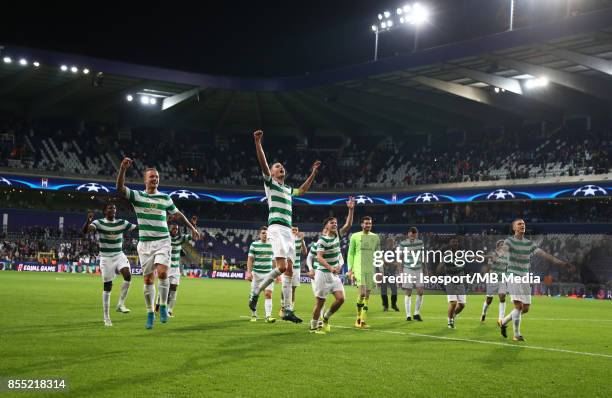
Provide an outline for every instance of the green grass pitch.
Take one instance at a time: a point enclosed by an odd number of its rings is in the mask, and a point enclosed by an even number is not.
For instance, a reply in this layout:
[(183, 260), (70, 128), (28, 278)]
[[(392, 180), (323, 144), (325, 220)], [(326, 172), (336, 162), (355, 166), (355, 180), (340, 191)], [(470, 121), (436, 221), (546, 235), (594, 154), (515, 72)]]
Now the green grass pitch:
[[(579, 396), (608, 397), (612, 388), (612, 302), (604, 301), (535, 297), (531, 312), (525, 316), (522, 329), (527, 342), (517, 343), (502, 338), (495, 324), (497, 299), (489, 311), (489, 320), (483, 325), (478, 322), (484, 296), (469, 296), (466, 308), (457, 321), (457, 330), (446, 329), (445, 295), (426, 295), (422, 311), (424, 323), (406, 322), (403, 312), (382, 312), (379, 296), (371, 299), (369, 317), (372, 330), (353, 330), (356, 289), (347, 288), (347, 303), (332, 319), (332, 333), (325, 335), (309, 335), (307, 323), (296, 325), (281, 321), (271, 324), (249, 322), (247, 303), (249, 284), (243, 281), (197, 280), (184, 279), (179, 289), (176, 316), (164, 325), (157, 322), (153, 330), (144, 330), (145, 314), (141, 277), (134, 277), (127, 304), (132, 314), (114, 313), (120, 279), (116, 280), (112, 300), (113, 328), (104, 328), (102, 319), (100, 278), (88, 275), (0, 272), (0, 321), (0, 376), (15, 378), (67, 378), (69, 393), (0, 393), (4, 396), (155, 397), (167, 396), (260, 397), (306, 396), (311, 397), (347, 396), (354, 397), (398, 396), (467, 397)], [(303, 285), (297, 292), (297, 314), (308, 320), (313, 302), (311, 286)], [(280, 288), (277, 284), (274, 303), (277, 316)]]

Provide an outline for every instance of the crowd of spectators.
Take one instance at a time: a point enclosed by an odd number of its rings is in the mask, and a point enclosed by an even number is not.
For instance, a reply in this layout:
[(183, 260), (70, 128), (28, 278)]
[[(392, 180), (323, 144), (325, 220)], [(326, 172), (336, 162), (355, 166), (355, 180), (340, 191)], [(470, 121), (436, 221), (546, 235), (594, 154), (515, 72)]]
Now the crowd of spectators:
[[(432, 137), (429, 141), (423, 137), (375, 138), (368, 136), (344, 137), (312, 137), (306, 138), (266, 136), (264, 144), (270, 162), (280, 161), (287, 167), (289, 184), (299, 184), (305, 179), (313, 162), (318, 159), (324, 162), (316, 185), (321, 189), (405, 186), (439, 183), (531, 178), (565, 175), (582, 175), (608, 173), (612, 167), (612, 137), (610, 128), (587, 131), (566, 127), (550, 133), (523, 131), (494, 132), (486, 131), (467, 132), (459, 139), (455, 136)], [(261, 177), (250, 136), (215, 137), (201, 132), (140, 128), (123, 131), (104, 125), (66, 120), (37, 120), (28, 122), (10, 115), (2, 114), (0, 121), (0, 167), (25, 168), (75, 174), (114, 177), (120, 157), (129, 156), (135, 159), (135, 165), (128, 173), (128, 177), (140, 179), (146, 167), (157, 166), (165, 181), (228, 185), (261, 186)]]

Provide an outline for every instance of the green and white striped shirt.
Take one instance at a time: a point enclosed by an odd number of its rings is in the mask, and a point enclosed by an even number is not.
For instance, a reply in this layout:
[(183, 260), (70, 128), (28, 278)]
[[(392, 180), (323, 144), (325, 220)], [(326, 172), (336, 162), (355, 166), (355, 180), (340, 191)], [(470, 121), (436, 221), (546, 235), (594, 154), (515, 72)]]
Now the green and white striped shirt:
[(507, 265), (507, 272), (511, 273), (516, 276), (523, 276), (529, 273), (530, 269), (530, 258), (538, 249), (537, 245), (528, 239), (519, 239), (515, 237), (510, 237), (505, 240), (504, 243), (508, 248)]
[(260, 273), (267, 273), (272, 270), (273, 256), (272, 247), (270, 242), (264, 243), (260, 241), (254, 241), (250, 246), (248, 254), (249, 257), (253, 257), (253, 272)]
[(292, 196), (296, 196), (300, 193), (298, 189), (294, 189), (284, 184), (280, 184), (271, 177), (264, 174), (264, 186), (269, 210), (268, 225), (277, 224), (289, 227), (289, 229), (292, 225)]
[(295, 243), (295, 260), (293, 266), (294, 269), (301, 269), (301, 265), (302, 245), (302, 239), (296, 238)]
[(100, 249), (99, 250), (99, 255), (103, 257), (111, 257), (119, 254), (122, 252), (123, 238), (123, 233), (127, 231), (133, 231), (137, 226), (125, 220), (117, 219), (111, 221), (104, 218), (95, 220), (90, 224), (97, 232)]
[[(323, 258), (327, 261), (330, 266), (335, 267), (341, 264), (341, 259), (342, 255), (341, 252), (339, 236), (321, 235), (317, 243), (316, 250), (317, 254), (322, 251), (323, 255)], [(315, 257), (314, 266), (314, 270), (320, 270), (323, 272), (331, 272), (318, 262)]]
[(192, 241), (192, 237), (188, 235), (179, 235), (175, 236), (171, 236), (171, 248), (172, 246), (171, 255), (171, 267), (173, 268), (180, 267), (180, 256), (182, 245), (183, 243)]
[[(422, 270), (423, 266), (423, 256), (425, 255), (424, 248), (424, 244), (422, 240), (418, 239), (412, 240), (408, 239), (398, 243), (402, 251), (402, 258), (404, 258), (404, 253), (403, 255), (404, 248), (407, 248), (408, 254), (407, 261), (403, 261), (403, 267), (407, 269), (414, 270)], [(417, 254), (418, 251), (421, 254)], [(416, 256), (419, 256), (417, 260)]]
[(161, 193), (149, 194), (144, 191), (133, 190), (126, 187), (126, 196), (134, 208), (137, 218), (139, 230), (139, 240), (142, 242), (160, 240), (169, 238), (169, 232), (167, 224), (167, 213), (174, 214), (179, 212), (169, 195)]
[(493, 273), (497, 274), (501, 276), (506, 273), (507, 267), (506, 258), (502, 253), (501, 255), (496, 249), (492, 254), (490, 261), (490, 266), (489, 273)]

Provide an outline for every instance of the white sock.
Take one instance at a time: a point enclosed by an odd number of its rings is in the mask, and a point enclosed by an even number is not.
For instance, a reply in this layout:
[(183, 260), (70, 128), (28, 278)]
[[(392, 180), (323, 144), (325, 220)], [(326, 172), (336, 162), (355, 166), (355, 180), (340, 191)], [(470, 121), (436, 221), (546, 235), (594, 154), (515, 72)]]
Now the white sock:
[(292, 309), (291, 305), (292, 301), (292, 278), (286, 275), (282, 275), (282, 281), (283, 303), (283, 307), (290, 310)]
[(407, 317), (411, 317), (411, 296), (406, 296), (405, 294), (405, 307), (406, 315)]
[(515, 307), (509, 314), (502, 319), (502, 324), (506, 325), (509, 321), (513, 319), (513, 313), (514, 315), (515, 311), (518, 311)]
[(264, 292), (265, 288), (275, 281), (278, 276), (282, 274), (282, 272), (277, 268), (275, 268), (267, 274), (266, 273), (266, 278), (262, 284), (261, 283), (258, 290), (253, 290), (252, 293), (254, 295), (259, 295), (263, 290)]
[(266, 317), (270, 317), (272, 314), (273, 301), (270, 297), (270, 299), (265, 298), (265, 315)]
[(506, 303), (504, 302), (500, 302), (499, 305), (499, 310), (498, 319), (504, 319), (505, 315)]
[(324, 305), (321, 309), (320, 315), (320, 319), (322, 319), (325, 313), (325, 307)]
[(489, 307), (489, 305), (485, 299), (485, 302), (483, 304), (482, 315), (486, 315), (488, 307)]
[(144, 295), (147, 312), (153, 312), (153, 308), (155, 297), (155, 288), (153, 284), (149, 285), (144, 285)]
[(313, 319), (310, 322), (310, 329), (316, 329), (318, 326), (318, 322), (320, 321)]
[(513, 324), (514, 336), (519, 336), (521, 335), (520, 331), (521, 315), (521, 311), (515, 308), (512, 312), (512, 318)]
[(172, 312), (176, 302), (177, 291), (175, 289), (174, 291), (170, 290), (168, 296), (168, 311)]
[(417, 295), (415, 306), (415, 310), (414, 315), (420, 314), (420, 310), (422, 305), (423, 299), (423, 295)]
[(167, 305), (168, 301), (169, 289), (169, 281), (166, 277), (166, 279), (159, 279), (158, 284), (159, 293), (160, 299), (160, 306), (165, 305)]
[(130, 285), (131, 281), (126, 281), (124, 280), (120, 288), (120, 295), (118, 303), (119, 306), (124, 305), (128, 292)]
[(106, 320), (110, 320), (109, 308), (110, 306), (110, 300), (111, 292), (103, 291), (102, 299), (103, 303), (104, 319)]
[(448, 324), (449, 324), (453, 323), (454, 319), (452, 318), (447, 318), (448, 320)]

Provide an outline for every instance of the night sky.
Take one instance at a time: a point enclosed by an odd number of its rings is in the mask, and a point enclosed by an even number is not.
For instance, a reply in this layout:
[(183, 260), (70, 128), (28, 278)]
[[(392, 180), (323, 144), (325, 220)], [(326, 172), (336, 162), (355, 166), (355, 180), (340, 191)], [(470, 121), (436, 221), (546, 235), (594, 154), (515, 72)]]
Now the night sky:
[[(0, 43), (62, 51), (143, 64), (213, 74), (251, 76), (277, 76), (300, 75), (370, 61), (373, 55), (374, 35), (370, 29), (378, 13), (386, 9), (392, 12), (407, 2), (382, 0), (274, 1), (203, 1), (199, 3), (174, 1), (140, 3), (126, 0), (122, 2), (105, 1), (101, 2), (21, 2), (10, 10), (3, 10), (0, 23)], [(429, 47), (506, 30), (509, 0), (422, 0), (432, 11), (431, 23), (420, 34), (422, 46)], [(527, 15), (538, 21), (552, 18), (562, 11), (564, 0), (537, 0), (536, 9), (528, 9), (535, 0), (517, 0), (518, 25), (529, 23)], [(386, 57), (411, 51), (413, 37), (412, 30), (404, 28), (380, 35), (380, 57)]]

